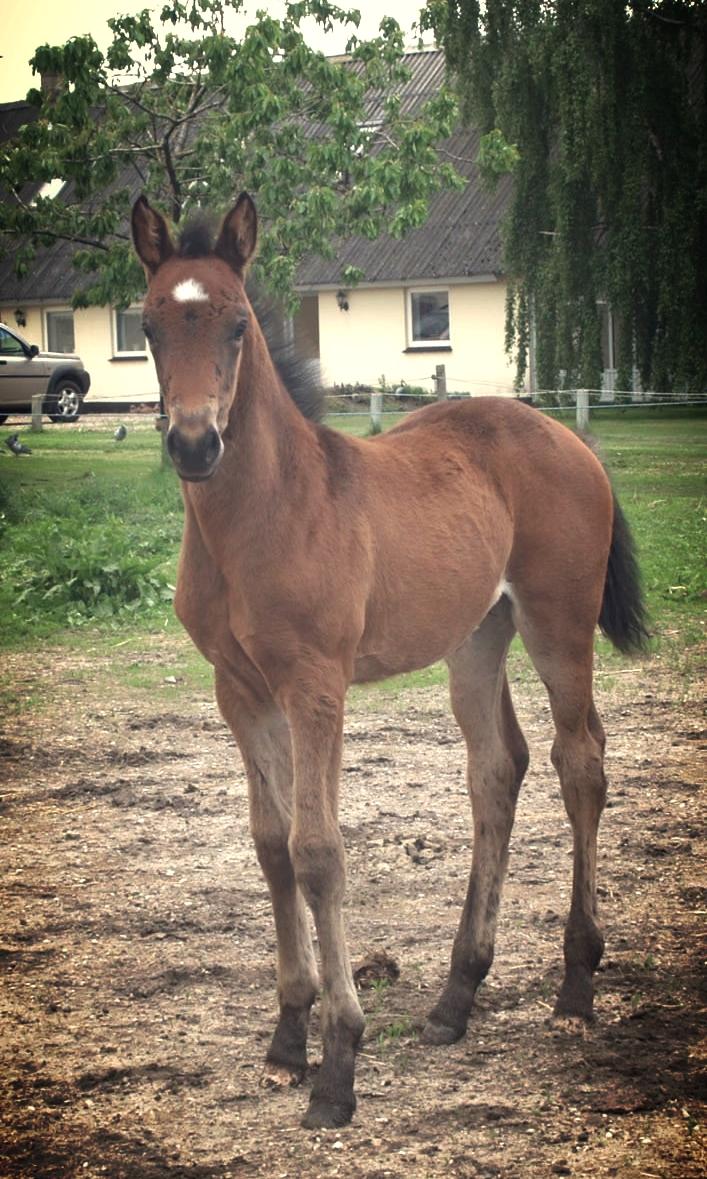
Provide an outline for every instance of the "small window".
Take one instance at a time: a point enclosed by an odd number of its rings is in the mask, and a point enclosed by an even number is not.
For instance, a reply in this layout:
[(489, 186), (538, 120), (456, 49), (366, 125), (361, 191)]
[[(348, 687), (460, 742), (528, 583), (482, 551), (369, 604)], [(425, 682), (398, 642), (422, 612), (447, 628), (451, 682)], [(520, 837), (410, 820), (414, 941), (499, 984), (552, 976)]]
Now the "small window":
[(62, 310), (58, 311), (49, 311), (45, 312), (46, 322), (47, 345), (49, 352), (66, 353), (73, 353), (75, 349), (74, 326), (73, 312), (69, 310)]
[(429, 291), (409, 291), (409, 310), (410, 342), (412, 346), (432, 347), (449, 345), (450, 335), (449, 294), (447, 290), (433, 290)]
[(13, 335), (4, 328), (0, 328), (0, 355), (5, 356), (26, 358), (26, 353), (20, 341)]
[(116, 354), (144, 354), (146, 350), (146, 343), (142, 325), (142, 310), (138, 308), (130, 308), (123, 310), (115, 310), (115, 328)]

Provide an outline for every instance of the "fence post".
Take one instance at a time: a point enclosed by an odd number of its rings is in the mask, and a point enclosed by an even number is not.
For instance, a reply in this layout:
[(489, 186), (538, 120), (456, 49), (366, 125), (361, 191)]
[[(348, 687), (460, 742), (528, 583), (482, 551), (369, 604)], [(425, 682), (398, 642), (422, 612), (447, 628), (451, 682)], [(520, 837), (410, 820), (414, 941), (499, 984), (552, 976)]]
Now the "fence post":
[(437, 399), (440, 400), (446, 399), (447, 395), (446, 373), (445, 364), (436, 365), (435, 373), (433, 377)]
[(588, 429), (589, 423), (589, 391), (586, 389), (576, 389), (576, 425), (578, 430), (584, 430)]
[(40, 432), (43, 430), (42, 417), (42, 411), (44, 398), (44, 394), (36, 394), (32, 396), (32, 409), (31, 426), (30, 428), (32, 432)]
[(370, 407), (371, 428), (372, 432), (379, 432), (382, 428), (382, 414), (383, 394), (379, 391), (371, 390)]
[(172, 465), (168, 452), (166, 443), (169, 419), (166, 414), (159, 412), (155, 419), (155, 429), (160, 433), (161, 441), (161, 463), (162, 467), (168, 467)]

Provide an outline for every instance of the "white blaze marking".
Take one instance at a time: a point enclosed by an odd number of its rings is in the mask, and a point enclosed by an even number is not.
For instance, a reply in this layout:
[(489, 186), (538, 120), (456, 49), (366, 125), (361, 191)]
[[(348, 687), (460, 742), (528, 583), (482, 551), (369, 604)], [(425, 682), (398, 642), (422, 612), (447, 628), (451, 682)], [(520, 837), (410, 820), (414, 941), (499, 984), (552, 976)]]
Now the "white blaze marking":
[(179, 283), (174, 289), (172, 293), (173, 298), (178, 302), (209, 302), (209, 296), (203, 285), (193, 278), (189, 278)]

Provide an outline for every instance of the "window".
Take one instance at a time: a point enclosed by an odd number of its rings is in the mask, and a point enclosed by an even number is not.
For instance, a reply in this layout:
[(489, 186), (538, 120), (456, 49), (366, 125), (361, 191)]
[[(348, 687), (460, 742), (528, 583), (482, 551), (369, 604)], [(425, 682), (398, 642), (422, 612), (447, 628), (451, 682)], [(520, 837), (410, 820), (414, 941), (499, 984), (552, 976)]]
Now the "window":
[(0, 328), (0, 355), (5, 356), (11, 356), (25, 358), (26, 354), (21, 342), (13, 335), (4, 328)]
[(116, 354), (144, 354), (146, 350), (146, 343), (142, 325), (142, 308), (130, 308), (115, 311), (115, 348)]
[(67, 353), (73, 353), (75, 348), (73, 312), (69, 310), (57, 310), (45, 312), (46, 325), (47, 347), (50, 352)]
[(449, 295), (448, 290), (433, 290), (429, 291), (409, 291), (409, 344), (414, 347), (448, 347), (450, 338)]

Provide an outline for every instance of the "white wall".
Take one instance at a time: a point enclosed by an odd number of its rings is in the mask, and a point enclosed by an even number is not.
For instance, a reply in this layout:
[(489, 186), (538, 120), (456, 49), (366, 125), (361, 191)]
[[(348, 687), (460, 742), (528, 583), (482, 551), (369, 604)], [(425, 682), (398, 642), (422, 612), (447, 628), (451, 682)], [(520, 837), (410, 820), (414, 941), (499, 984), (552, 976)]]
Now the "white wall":
[(319, 292), (319, 333), (321, 362), (326, 383), (379, 385), (384, 375), (387, 385), (395, 387), (401, 380), (433, 390), (432, 375), (437, 364), (445, 364), (449, 393), (468, 392), (512, 395), (515, 372), (504, 351), (506, 283), (492, 281), (452, 284), (415, 283), (414, 290), (448, 289), (450, 298), (450, 349), (409, 350), (406, 320), (406, 291), (402, 288), (356, 288), (347, 292), (349, 311), (341, 310), (337, 304), (335, 291)]
[[(382, 377), (391, 388), (403, 381), (434, 391), (432, 376), (438, 363), (445, 365), (448, 393), (512, 394), (515, 370), (504, 352), (505, 306), (505, 282), (482, 282), (439, 285), (449, 291), (450, 323), (450, 349), (409, 350), (406, 317), (406, 291), (402, 288), (357, 288), (347, 292), (349, 311), (339, 310), (335, 290), (318, 293), (318, 339), (324, 379), (327, 384), (380, 384)], [(91, 376), (90, 400), (134, 402), (158, 400), (158, 381), (151, 356), (115, 360), (114, 317), (111, 308), (90, 308), (74, 312), (75, 346)], [(61, 305), (49, 304), (24, 307), (28, 325), (18, 330), (32, 343), (47, 348), (44, 311)], [(14, 306), (0, 306), (0, 319), (15, 327)], [(434, 284), (415, 284), (415, 289), (432, 289)], [(314, 301), (308, 304), (308, 316), (314, 311)]]

